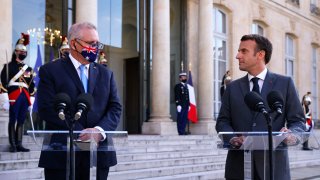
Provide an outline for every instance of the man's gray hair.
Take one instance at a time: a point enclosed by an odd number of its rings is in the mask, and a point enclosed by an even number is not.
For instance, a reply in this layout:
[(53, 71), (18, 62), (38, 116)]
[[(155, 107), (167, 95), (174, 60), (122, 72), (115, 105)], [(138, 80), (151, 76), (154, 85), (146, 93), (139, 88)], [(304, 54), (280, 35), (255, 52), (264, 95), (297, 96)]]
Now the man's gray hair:
[(72, 25), (69, 30), (68, 34), (68, 38), (69, 42), (70, 43), (72, 39), (78, 38), (81, 39), (82, 37), (81, 33), (80, 33), (81, 31), (79, 30), (86, 29), (92, 29), (97, 30), (96, 27), (96, 26), (89, 22), (80, 22), (82, 23), (77, 23)]

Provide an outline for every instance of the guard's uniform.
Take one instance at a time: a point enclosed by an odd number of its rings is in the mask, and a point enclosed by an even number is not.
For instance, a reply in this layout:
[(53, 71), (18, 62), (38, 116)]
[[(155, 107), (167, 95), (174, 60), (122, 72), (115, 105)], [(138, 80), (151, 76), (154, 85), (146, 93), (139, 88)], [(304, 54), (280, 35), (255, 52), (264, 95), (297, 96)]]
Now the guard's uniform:
[[(314, 126), (314, 123), (312, 119), (312, 114), (310, 106), (311, 106), (311, 101), (310, 92), (307, 93), (307, 94), (303, 96), (302, 101), (302, 106), (304, 111), (306, 122), (306, 132), (311, 132)], [(303, 150), (311, 150), (313, 149), (309, 148), (308, 141), (307, 139), (303, 144)]]
[(7, 89), (9, 98), (10, 105), (9, 110), (9, 124), (8, 126), (9, 142), (11, 146), (10, 149), (11, 152), (21, 151), (25, 152), (30, 151), (22, 146), (23, 126), (29, 106), (31, 105), (30, 97), (35, 93), (35, 91), (32, 72), (32, 68), (24, 64), (23, 61), (19, 62), (16, 60), (17, 58), (16, 52), (26, 52), (26, 48), (25, 45), (17, 44), (15, 51), (12, 56), (11, 62), (5, 65), (1, 73), (1, 81), (3, 86)]
[(186, 134), (185, 131), (188, 120), (188, 114), (190, 103), (189, 97), (189, 93), (188, 88), (186, 83), (182, 83), (176, 84), (175, 89), (175, 98), (176, 106), (178, 106), (180, 105), (182, 109), (181, 110), (180, 112), (177, 112), (177, 126), (179, 135), (184, 135)]
[[(12, 123), (18, 122), (19, 124), (23, 124), (28, 107), (31, 105), (30, 96), (34, 95), (34, 85), (32, 72), (32, 68), (22, 63), (19, 63), (15, 60), (5, 65), (1, 73), (1, 81), (4, 87), (7, 89), (10, 103), (10, 113), (9, 122)], [(25, 113), (17, 113), (22, 111)], [(7, 68), (8, 70), (8, 77), (7, 74)], [(19, 76), (15, 76), (18, 74), (19, 72)], [(15, 116), (12, 114), (15, 113)]]

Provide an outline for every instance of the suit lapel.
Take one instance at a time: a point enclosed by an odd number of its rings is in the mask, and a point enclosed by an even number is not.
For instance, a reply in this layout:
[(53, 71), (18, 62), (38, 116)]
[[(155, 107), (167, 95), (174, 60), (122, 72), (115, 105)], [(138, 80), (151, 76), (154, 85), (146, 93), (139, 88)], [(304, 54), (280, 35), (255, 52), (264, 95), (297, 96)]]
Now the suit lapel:
[(81, 92), (82, 93), (84, 93), (84, 89), (81, 81), (76, 69), (75, 68), (71, 61), (69, 57), (61, 62), (65, 65), (62, 66), (64, 67), (66, 71), (70, 76), (73, 81), (73, 82), (76, 86)]
[(97, 76), (99, 72), (98, 68), (97, 68), (95, 63), (91, 63), (89, 67), (89, 82), (88, 93), (93, 94), (94, 89), (95, 87)]
[(263, 99), (267, 99), (267, 96), (269, 92), (273, 89), (274, 83), (276, 79), (276, 76), (272, 73), (268, 71), (265, 78), (261, 92), (261, 95)]
[(248, 75), (245, 76), (240, 79), (240, 86), (243, 97), (245, 97), (246, 94), (250, 91), (249, 86)]

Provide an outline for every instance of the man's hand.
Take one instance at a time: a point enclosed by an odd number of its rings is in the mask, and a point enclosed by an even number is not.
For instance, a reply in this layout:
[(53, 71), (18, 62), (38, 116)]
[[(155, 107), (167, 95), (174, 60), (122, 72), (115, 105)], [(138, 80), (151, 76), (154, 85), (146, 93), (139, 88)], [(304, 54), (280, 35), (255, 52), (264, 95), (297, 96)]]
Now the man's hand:
[(236, 148), (236, 147), (240, 147), (243, 143), (245, 139), (245, 137), (244, 136), (240, 136), (238, 137), (234, 137), (229, 140), (231, 141), (229, 141), (232, 146)]
[[(86, 130), (85, 128), (79, 136), (79, 140), (84, 141), (90, 141), (91, 137), (95, 140), (96, 143), (99, 143), (102, 139), (103, 138), (99, 130), (95, 128), (86, 128)], [(93, 133), (90, 133), (91, 132)]]
[(180, 113), (182, 108), (179, 104), (177, 107), (177, 112)]
[(287, 132), (286, 137), (284, 140), (284, 144), (285, 143), (290, 146), (291, 145), (296, 145), (298, 142), (298, 140), (296, 136), (292, 133), (291, 134), (291, 130), (286, 128), (287, 127), (283, 127), (280, 131), (281, 132)]

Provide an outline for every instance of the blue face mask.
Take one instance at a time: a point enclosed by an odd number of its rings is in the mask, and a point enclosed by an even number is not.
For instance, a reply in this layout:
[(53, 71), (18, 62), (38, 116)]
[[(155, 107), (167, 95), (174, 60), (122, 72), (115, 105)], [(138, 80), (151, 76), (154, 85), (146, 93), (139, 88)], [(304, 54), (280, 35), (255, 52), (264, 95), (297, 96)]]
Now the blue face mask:
[(81, 52), (81, 54), (86, 60), (90, 62), (94, 62), (97, 58), (98, 52), (99, 50), (96, 48), (88, 47), (84, 47)]

